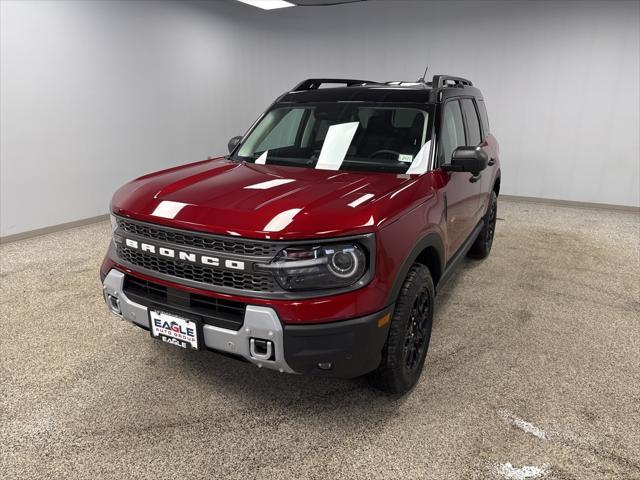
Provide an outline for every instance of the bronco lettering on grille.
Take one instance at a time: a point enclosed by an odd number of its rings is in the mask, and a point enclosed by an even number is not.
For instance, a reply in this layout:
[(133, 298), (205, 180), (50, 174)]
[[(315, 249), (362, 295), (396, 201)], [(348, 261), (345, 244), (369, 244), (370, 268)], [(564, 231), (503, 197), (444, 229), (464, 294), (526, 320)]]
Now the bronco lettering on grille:
[(171, 248), (161, 247), (128, 238), (125, 238), (125, 243), (127, 247), (160, 256), (184, 262), (231, 269), (238, 270), (245, 270), (245, 262), (228, 259), (221, 259), (217, 257), (204, 255), (182, 251)]

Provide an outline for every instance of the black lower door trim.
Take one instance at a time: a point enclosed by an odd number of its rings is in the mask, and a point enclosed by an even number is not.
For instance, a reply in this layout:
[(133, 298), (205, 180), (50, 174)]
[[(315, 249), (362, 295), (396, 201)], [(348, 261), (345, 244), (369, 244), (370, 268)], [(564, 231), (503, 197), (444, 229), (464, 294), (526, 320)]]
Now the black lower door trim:
[(460, 248), (457, 251), (448, 262), (438, 284), (438, 289), (440, 289), (451, 277), (457, 266), (465, 256), (477, 238), (485, 224), (484, 218), (482, 218)]

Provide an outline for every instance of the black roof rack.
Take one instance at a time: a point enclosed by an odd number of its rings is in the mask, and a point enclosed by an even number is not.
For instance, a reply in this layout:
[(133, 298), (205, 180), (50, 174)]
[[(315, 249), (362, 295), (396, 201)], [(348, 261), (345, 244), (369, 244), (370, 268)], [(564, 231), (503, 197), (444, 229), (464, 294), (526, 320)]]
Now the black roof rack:
[(426, 84), (420, 81), (388, 81), (384, 83), (386, 84), (384, 85), (394, 86), (405, 86), (403, 85), (412, 86), (419, 86), (426, 87), (430, 85), (428, 83)]
[(292, 91), (301, 91), (317, 89), (323, 84), (344, 84), (348, 87), (353, 86), (369, 84), (379, 84), (379, 82), (370, 81), (366, 80), (354, 79), (347, 79), (325, 78), (310, 78), (312, 79), (307, 79), (298, 84)]
[(457, 77), (448, 75), (434, 75), (431, 84), (434, 89), (438, 88), (449, 87), (456, 87), (463, 88), (466, 86), (473, 86), (473, 83), (469, 80), (461, 77)]
[[(481, 92), (475, 88), (470, 80), (454, 76), (441, 74), (433, 76), (431, 81), (426, 81), (422, 78), (415, 82), (395, 81), (382, 83), (374, 81), (358, 79), (328, 78), (312, 78), (302, 81), (291, 90), (278, 97), (275, 102), (295, 103), (323, 101), (337, 101), (406, 102), (421, 103), (425, 102), (436, 103), (440, 102), (447, 98), (463, 95), (471, 95), (477, 98), (482, 98)], [(324, 84), (334, 84), (340, 88), (319, 88)]]

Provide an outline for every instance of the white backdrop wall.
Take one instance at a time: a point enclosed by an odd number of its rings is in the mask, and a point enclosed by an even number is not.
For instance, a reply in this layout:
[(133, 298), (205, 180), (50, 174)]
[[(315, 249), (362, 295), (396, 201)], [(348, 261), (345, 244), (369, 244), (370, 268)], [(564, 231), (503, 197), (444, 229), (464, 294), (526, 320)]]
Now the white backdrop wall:
[(267, 12), (230, 1), (192, 2), (89, 2), (61, 1), (1, 1), (0, 235), (4, 236), (105, 213), (112, 191), (129, 178), (157, 169), (225, 153), (228, 138), (243, 131), (275, 97), (302, 79), (313, 76), (350, 76), (375, 80), (416, 79), (428, 62), (432, 72), (466, 75), (484, 91), (493, 131), (500, 141), (503, 166), (502, 192), (516, 195), (639, 206), (640, 202), (640, 65), (640, 4), (636, 2), (529, 2), (503, 1), (481, 2), (374, 1), (331, 7), (292, 8)]

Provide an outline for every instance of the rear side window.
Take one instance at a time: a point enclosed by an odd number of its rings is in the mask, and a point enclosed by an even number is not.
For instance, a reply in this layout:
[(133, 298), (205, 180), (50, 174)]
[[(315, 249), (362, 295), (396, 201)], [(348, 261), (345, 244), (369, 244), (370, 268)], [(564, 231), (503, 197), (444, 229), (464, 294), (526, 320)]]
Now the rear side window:
[(481, 135), (480, 124), (473, 100), (468, 98), (466, 98), (461, 101), (465, 117), (468, 130), (467, 133), (467, 145), (472, 146), (476, 146), (480, 144), (481, 140)]
[(438, 160), (440, 165), (450, 162), (453, 151), (459, 146), (465, 146), (465, 136), (461, 109), (458, 101), (450, 101), (445, 104), (442, 118), (441, 133)]
[(487, 136), (490, 131), (488, 118), (486, 108), (483, 100), (478, 100), (477, 102), (478, 110), (480, 114), (481, 123), (482, 123), (483, 138)]

